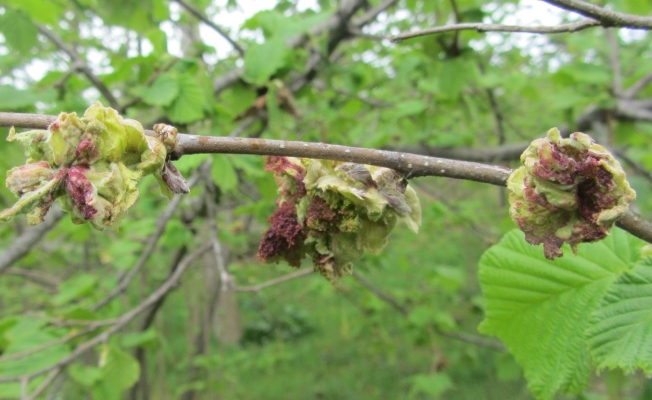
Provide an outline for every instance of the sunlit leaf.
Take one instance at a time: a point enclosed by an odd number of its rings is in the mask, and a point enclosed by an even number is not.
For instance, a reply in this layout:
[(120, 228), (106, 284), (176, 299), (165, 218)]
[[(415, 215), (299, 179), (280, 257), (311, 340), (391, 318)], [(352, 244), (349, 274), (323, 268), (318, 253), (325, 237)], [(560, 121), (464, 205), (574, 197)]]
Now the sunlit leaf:
[(79, 274), (74, 277), (62, 283), (59, 287), (59, 292), (52, 300), (53, 304), (58, 305), (63, 305), (88, 294), (91, 292), (97, 283), (99, 278), (89, 274)]
[(166, 116), (173, 122), (178, 123), (187, 123), (195, 121), (203, 117), (204, 95), (201, 87), (194, 78), (188, 75), (182, 75), (178, 78), (179, 86), (179, 92), (176, 98), (169, 108)]
[(180, 82), (174, 75), (165, 73), (160, 76), (151, 86), (141, 91), (141, 98), (147, 103), (152, 105), (165, 106), (170, 105), (180, 92)]
[(483, 333), (497, 336), (502, 340), (522, 367), (532, 392), (541, 399), (551, 399), (557, 391), (577, 393), (582, 391), (588, 383), (590, 371), (590, 359), (587, 345), (583, 336), (592, 312), (596, 309), (609, 286), (622, 272), (627, 271), (638, 257), (643, 242), (616, 228), (610, 236), (600, 242), (579, 245), (578, 256), (573, 256), (569, 250), (567, 255), (554, 261), (546, 260), (539, 246), (528, 245), (520, 231), (511, 231), (496, 245), (487, 250), (480, 261), (479, 270), (481, 288), (486, 296), (485, 319), (478, 329)]
[(647, 258), (635, 268), (622, 274), (610, 287), (601, 303), (591, 317), (586, 334), (591, 354), (598, 368), (620, 368), (625, 371), (632, 372), (640, 367), (647, 375), (652, 374), (652, 342), (649, 334), (652, 330), (652, 259)]
[(130, 354), (115, 347), (107, 344), (102, 350), (100, 358), (100, 369), (101, 377), (93, 388), (93, 398), (99, 400), (110, 400), (122, 398), (122, 393), (136, 383), (140, 375), (140, 366), (137, 360)]
[(284, 41), (280, 39), (271, 39), (262, 44), (253, 45), (248, 48), (245, 57), (245, 67), (242, 79), (254, 85), (263, 85), (273, 74), (286, 65), (286, 60), (290, 54), (290, 50), (286, 45)]
[(232, 164), (227, 156), (223, 155), (215, 155), (213, 158), (212, 171), (212, 175), (215, 182), (221, 189), (228, 192), (236, 189), (238, 182), (238, 176)]
[(26, 12), (7, 9), (3, 15), (0, 15), (0, 31), (4, 37), (7, 45), (14, 50), (22, 53), (26, 53), (38, 44), (37, 33), (36, 27)]
[(39, 351), (34, 351), (38, 348), (55, 341), (57, 337), (44, 327), (46, 320), (39, 318), (28, 318), (26, 317), (19, 320), (13, 327), (6, 331), (5, 336), (10, 342), (3, 355), (8, 355), (20, 353), (25, 355), (14, 359), (0, 362), (0, 377), (13, 377), (31, 373), (56, 364), (60, 360), (69, 354), (69, 349), (64, 345), (60, 343), (49, 346)]

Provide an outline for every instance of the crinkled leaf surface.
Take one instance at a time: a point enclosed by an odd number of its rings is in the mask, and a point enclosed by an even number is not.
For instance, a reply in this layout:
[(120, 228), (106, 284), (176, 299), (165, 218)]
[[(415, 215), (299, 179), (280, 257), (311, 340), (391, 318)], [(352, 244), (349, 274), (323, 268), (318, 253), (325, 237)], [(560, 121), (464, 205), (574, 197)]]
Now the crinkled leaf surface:
[(632, 270), (624, 273), (611, 285), (598, 309), (592, 315), (586, 335), (592, 357), (598, 368), (620, 368), (626, 371), (631, 372), (640, 367), (648, 375), (652, 374), (652, 258), (647, 258)]
[(631, 268), (639, 253), (643, 242), (616, 228), (609, 237), (599, 242), (580, 245), (578, 255), (574, 257), (570, 251), (565, 257), (552, 261), (546, 260), (538, 247), (527, 244), (521, 231), (511, 231), (497, 244), (484, 253), (479, 266), (480, 283), (486, 298), (486, 317), (478, 329), (483, 333), (497, 336), (502, 340), (523, 368), (531, 390), (540, 399), (551, 399), (557, 391), (580, 392), (587, 385), (590, 372), (590, 360), (588, 348), (583, 336), (592, 312), (596, 309), (609, 286), (621, 273)]

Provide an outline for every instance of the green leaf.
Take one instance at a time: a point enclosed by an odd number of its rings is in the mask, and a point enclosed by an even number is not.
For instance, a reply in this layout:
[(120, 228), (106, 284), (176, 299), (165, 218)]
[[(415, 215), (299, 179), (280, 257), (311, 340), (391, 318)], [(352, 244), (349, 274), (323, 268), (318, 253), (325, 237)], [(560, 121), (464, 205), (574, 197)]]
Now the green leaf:
[(164, 73), (156, 79), (156, 80), (150, 87), (144, 88), (141, 92), (141, 96), (143, 101), (151, 105), (160, 106), (167, 106), (171, 104), (180, 92), (179, 80), (173, 75), (168, 73)]
[(599, 369), (606, 368), (620, 368), (627, 372), (632, 372), (639, 367), (648, 375), (652, 374), (652, 338), (650, 334), (652, 330), (652, 258), (647, 258), (635, 268), (622, 274), (610, 287), (598, 309), (592, 315), (586, 335), (592, 357)]
[(450, 98), (456, 98), (466, 86), (470, 83), (474, 82), (477, 78), (477, 70), (476, 65), (462, 59), (457, 59), (443, 61), (439, 77), (439, 87), (443, 94)]
[[(7, 347), (3, 355), (7, 355), (31, 351), (38, 347), (48, 344), (57, 339), (57, 337), (43, 327), (47, 320), (42, 318), (22, 318), (11, 328), (4, 334), (10, 343)], [(29, 374), (41, 369), (55, 364), (70, 353), (68, 349), (64, 344), (56, 344), (20, 358), (0, 362), (0, 377), (12, 377)]]
[(61, 17), (62, 7), (56, 2), (49, 0), (5, 0), (3, 3), (24, 11), (29, 15), (30, 19), (41, 23), (52, 24), (57, 24), (60, 17)]
[(422, 374), (411, 377), (412, 387), (409, 398), (413, 398), (417, 394), (424, 394), (430, 396), (438, 396), (453, 387), (453, 383), (447, 374), (441, 373), (436, 374)]
[(286, 65), (286, 61), (291, 54), (291, 50), (287, 47), (282, 39), (277, 38), (269, 40), (262, 44), (256, 44), (249, 47), (245, 55), (245, 65), (242, 79), (249, 83), (260, 86), (266, 83), (273, 74)]
[(5, 338), (5, 332), (17, 324), (17, 317), (12, 316), (4, 319), (0, 321), (0, 350), (4, 350), (11, 342)]
[(59, 285), (59, 292), (52, 300), (53, 305), (62, 305), (89, 294), (97, 284), (99, 277), (87, 274), (79, 274)]
[(228, 157), (224, 155), (219, 154), (214, 156), (212, 167), (212, 176), (216, 183), (225, 192), (236, 190), (238, 183), (238, 177), (235, 170)]
[(503, 382), (514, 381), (522, 377), (522, 369), (514, 359), (513, 356), (508, 353), (500, 353), (495, 356), (494, 361), (494, 367), (496, 371), (496, 376), (499, 381)]
[(287, 16), (280, 12), (272, 10), (266, 10), (257, 13), (249, 19), (242, 25), (242, 29), (246, 29), (253, 30), (261, 28), (266, 38), (273, 37), (275, 38), (286, 39), (299, 33), (304, 32), (328, 18), (329, 14), (325, 12), (311, 15), (291, 16)]
[(56, 91), (53, 89), (49, 89), (41, 92), (31, 89), (23, 90), (17, 89), (12, 86), (4, 85), (0, 85), (0, 109), (7, 110), (18, 110), (30, 107), (34, 107), (37, 102), (49, 102), (54, 100), (56, 96)]
[(167, 50), (167, 36), (165, 32), (159, 29), (151, 29), (146, 35), (146, 37), (152, 45), (154, 49), (154, 53), (158, 55), (162, 55), (166, 54)]
[(556, 74), (562, 74), (566, 73), (572, 77), (576, 83), (602, 85), (608, 85), (611, 81), (612, 72), (608, 67), (601, 65), (597, 65), (593, 63), (577, 63), (562, 67)]
[(179, 123), (189, 123), (203, 118), (204, 95), (201, 87), (194, 78), (188, 75), (182, 75), (178, 78), (179, 86), (179, 91), (178, 95), (168, 110), (167, 116), (172, 122)]
[(278, 80), (274, 80), (268, 84), (267, 101), (268, 125), (268, 129), (272, 132), (277, 131), (280, 127), (280, 120), (282, 117), (282, 113), (279, 107), (278, 90), (278, 86), (275, 84), (279, 82)]
[(140, 366), (137, 360), (130, 354), (110, 345), (106, 345), (102, 350), (100, 358), (100, 371), (102, 375), (100, 379), (93, 389), (93, 398), (96, 400), (110, 400), (122, 398), (122, 392), (134, 385), (138, 381), (140, 374)]
[(102, 376), (102, 372), (99, 368), (92, 366), (86, 365), (82, 365), (78, 363), (73, 363), (67, 370), (69, 375), (74, 381), (87, 388), (91, 387), (100, 380)]
[(34, 24), (26, 12), (6, 9), (4, 15), (0, 15), (0, 31), (3, 35), (7, 46), (21, 53), (27, 53), (38, 44), (37, 36), (38, 32)]
[(419, 328), (423, 328), (433, 323), (434, 321), (434, 313), (431, 306), (420, 306), (411, 310), (408, 317), (408, 321), (415, 326)]
[(570, 251), (562, 258), (552, 261), (546, 260), (540, 247), (529, 245), (520, 231), (511, 231), (496, 245), (487, 250), (481, 258), (479, 268), (480, 284), (486, 298), (486, 316), (479, 329), (482, 333), (494, 335), (501, 339), (523, 368), (531, 390), (538, 398), (551, 399), (558, 390), (576, 393), (582, 391), (588, 382), (590, 372), (588, 347), (582, 336), (591, 314), (598, 305), (609, 286), (621, 272), (628, 270), (638, 256), (643, 242), (618, 229), (614, 229), (610, 236), (599, 242), (579, 245), (578, 256), (572, 256)]
[(419, 114), (426, 110), (427, 104), (422, 100), (416, 99), (402, 102), (397, 105), (395, 109), (395, 114), (396, 118), (400, 118), (408, 116), (415, 115)]
[(155, 328), (149, 328), (148, 330), (129, 333), (122, 337), (121, 343), (124, 348), (142, 347), (152, 348), (155, 347), (159, 340), (158, 333)]
[(156, 21), (163, 21), (169, 18), (169, 11), (168, 4), (163, 0), (152, 0), (152, 15)]

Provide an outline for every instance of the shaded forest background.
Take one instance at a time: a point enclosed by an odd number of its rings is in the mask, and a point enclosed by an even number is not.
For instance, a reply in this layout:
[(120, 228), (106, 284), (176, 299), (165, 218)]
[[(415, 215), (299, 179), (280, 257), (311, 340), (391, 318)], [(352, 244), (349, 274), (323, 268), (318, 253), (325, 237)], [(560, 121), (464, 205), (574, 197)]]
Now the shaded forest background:
[[(309, 262), (296, 272), (286, 265), (260, 265), (255, 253), (274, 206), (276, 187), (260, 156), (201, 155), (184, 157), (175, 164), (193, 184), (190, 196), (162, 199), (153, 178), (140, 183), (141, 196), (118, 232), (97, 232), (87, 225), (76, 226), (56, 208), (38, 228), (30, 228), (21, 219), (0, 226), (0, 354), (8, 349), (20, 356), (0, 358), (0, 377), (26, 376), (71, 355), (75, 346), (110, 331), (125, 313), (142, 303), (198, 248), (208, 241), (211, 247), (193, 260), (179, 282), (122, 330), (103, 338), (71, 364), (29, 382), (0, 383), (0, 398), (17, 398), (47, 382), (40, 399), (429, 399), (532, 399), (519, 367), (498, 340), (476, 333), (484, 311), (476, 270), (481, 254), (515, 226), (509, 218), (505, 188), (435, 177), (411, 180), (423, 207), (423, 223), (418, 236), (398, 225), (382, 255), (366, 256), (354, 265), (354, 274), (333, 285), (314, 273)], [(449, 32), (392, 43), (386, 36), (421, 28), (459, 23), (559, 24), (578, 20), (579, 16), (532, 1), (319, 0), (314, 3), (280, 0), (231, 29), (230, 14), (255, 1), (159, 0), (101, 2), (94, 0), (1, 0), (0, 5), (0, 111), (51, 113), (83, 111), (97, 99), (148, 127), (157, 122), (171, 123), (185, 133), (311, 141), (390, 149), (513, 167), (527, 144), (555, 125), (565, 132), (584, 131), (611, 148), (625, 166), (637, 194), (636, 211), (650, 216), (652, 105), (650, 35), (645, 31), (596, 28), (547, 36), (518, 33)], [(617, 371), (594, 376), (585, 394), (564, 399), (649, 399), (652, 386), (641, 374), (625, 377)], [(1, 142), (0, 175), (25, 161), (19, 144)], [(652, 14), (652, 3), (633, 0), (602, 2), (613, 9), (639, 15)], [(0, 209), (13, 204), (14, 196), (1, 185)], [(15, 256), (16, 250), (31, 250), (23, 257)]]

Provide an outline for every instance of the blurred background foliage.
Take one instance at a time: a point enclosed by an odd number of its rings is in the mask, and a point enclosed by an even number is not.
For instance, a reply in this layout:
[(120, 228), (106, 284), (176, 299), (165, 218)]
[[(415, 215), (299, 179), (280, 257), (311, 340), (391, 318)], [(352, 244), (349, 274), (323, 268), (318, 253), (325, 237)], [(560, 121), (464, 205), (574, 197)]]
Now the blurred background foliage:
[[(134, 268), (168, 203), (151, 180), (140, 183), (141, 196), (118, 232), (96, 232), (87, 225), (75, 226), (65, 216), (28, 255), (6, 269), (0, 278), (0, 355), (28, 352), (59, 339), (57, 344), (24, 356), (0, 361), (0, 378), (24, 375), (57, 363), (79, 344), (101, 333), (103, 326), (84, 333), (93, 321), (110, 321), (138, 305), (164, 281), (182, 256), (206, 241), (212, 223), (217, 225), (221, 247), (232, 281), (228, 290), (222, 290), (214, 254), (207, 253), (195, 262), (156, 311), (139, 318), (60, 372), (41, 397), (51, 399), (532, 399), (518, 366), (498, 342), (477, 333), (483, 305), (476, 274), (479, 256), (514, 225), (509, 221), (503, 188), (440, 178), (421, 178), (412, 182), (423, 204), (423, 224), (417, 237), (399, 225), (382, 255), (365, 257), (355, 265), (356, 274), (333, 286), (319, 276), (306, 275), (261, 289), (253, 286), (293, 272), (287, 265), (261, 265), (256, 258), (257, 246), (274, 206), (276, 186), (258, 156), (186, 156), (176, 164), (187, 177), (208, 164), (211, 178), (196, 185), (174, 212), (153, 252), (124, 291), (102, 307), (96, 307)], [(650, 35), (643, 31), (615, 31), (615, 45), (603, 28), (550, 36), (465, 32), (423, 37), (392, 45), (386, 38), (388, 34), (456, 22), (555, 24), (578, 18), (535, 1), (425, 0), (369, 1), (341, 0), (184, 0), (227, 32), (245, 51), (243, 56), (177, 1), (0, 0), (0, 111), (52, 113), (82, 111), (98, 99), (148, 127), (157, 122), (172, 123), (185, 133), (289, 139), (415, 151), (513, 166), (517, 157), (501, 150), (538, 138), (552, 126), (585, 131), (625, 156), (640, 213), (651, 209), (650, 185), (652, 117), (629, 115), (614, 84), (614, 50), (617, 54), (625, 90), (650, 72)], [(598, 399), (650, 399), (652, 386), (643, 376), (596, 375), (584, 394), (557, 398)], [(0, 175), (25, 161), (18, 144), (1, 142)], [(24, 219), (0, 226), (0, 251), (8, 250), (27, 228)], [(652, 14), (652, 2), (633, 0), (601, 2), (614, 9), (642, 15)], [(0, 398), (21, 398), (21, 383), (0, 383)], [(645, 87), (633, 99), (650, 108), (652, 87)], [(0, 207), (8, 207), (15, 198), (1, 185)], [(33, 390), (43, 381), (39, 377), (26, 385)], [(205, 204), (217, 205), (215, 219)]]

